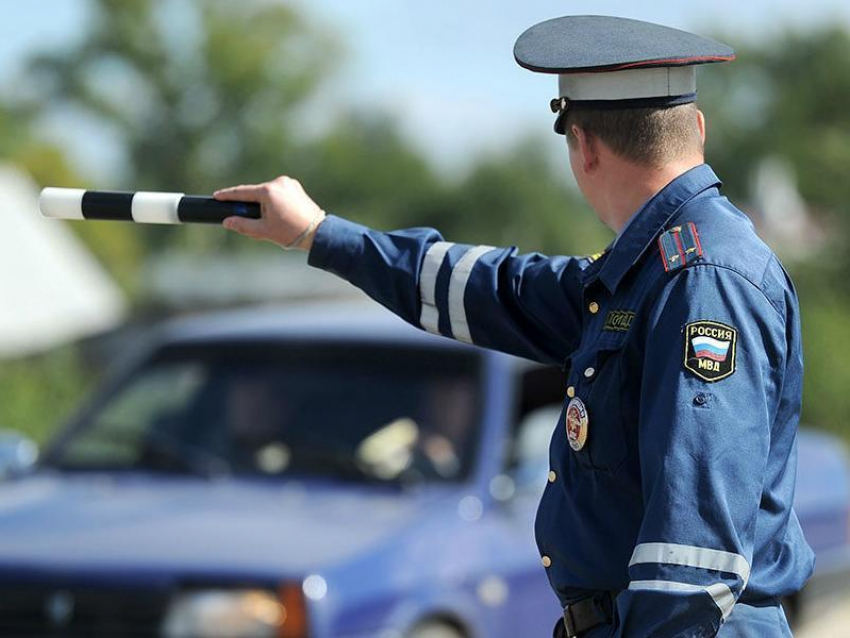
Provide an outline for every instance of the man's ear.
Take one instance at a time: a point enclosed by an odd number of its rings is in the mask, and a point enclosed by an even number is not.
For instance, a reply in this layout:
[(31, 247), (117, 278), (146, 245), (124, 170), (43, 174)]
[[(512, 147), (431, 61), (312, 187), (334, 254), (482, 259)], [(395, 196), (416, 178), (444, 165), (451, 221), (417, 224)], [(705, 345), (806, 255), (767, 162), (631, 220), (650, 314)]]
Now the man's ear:
[(706, 123), (704, 114), (701, 110), (697, 109), (696, 113), (697, 117), (697, 123), (701, 138), (702, 144), (704, 145), (706, 141)]
[(578, 151), (581, 162), (582, 169), (586, 173), (592, 172), (598, 164), (599, 158), (595, 139), (578, 126), (574, 124), (570, 128), (576, 142), (576, 150)]

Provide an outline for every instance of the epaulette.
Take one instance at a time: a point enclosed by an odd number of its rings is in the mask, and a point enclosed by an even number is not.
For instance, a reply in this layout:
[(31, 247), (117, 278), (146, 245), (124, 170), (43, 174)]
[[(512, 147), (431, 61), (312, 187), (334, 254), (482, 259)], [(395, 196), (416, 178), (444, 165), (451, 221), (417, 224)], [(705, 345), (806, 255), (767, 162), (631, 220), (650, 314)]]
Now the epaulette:
[(664, 232), (658, 239), (658, 243), (662, 260), (666, 272), (676, 271), (701, 258), (703, 253), (696, 226), (692, 221), (684, 225), (674, 227)]

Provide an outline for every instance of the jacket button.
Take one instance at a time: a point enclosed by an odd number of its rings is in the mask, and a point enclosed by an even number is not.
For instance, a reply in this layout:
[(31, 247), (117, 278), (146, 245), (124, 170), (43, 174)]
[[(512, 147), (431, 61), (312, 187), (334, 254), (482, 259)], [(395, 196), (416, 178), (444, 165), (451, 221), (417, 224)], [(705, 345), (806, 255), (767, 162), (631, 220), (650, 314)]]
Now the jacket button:
[(584, 376), (587, 378), (592, 378), (595, 373), (595, 369), (592, 367), (588, 367), (584, 372)]
[(588, 307), (590, 314), (594, 314), (598, 313), (599, 309), (599, 305), (598, 303), (594, 301), (595, 302), (590, 302)]
[(557, 475), (555, 471), (551, 470), (550, 470), (548, 474), (548, 479), (549, 483), (554, 483), (557, 479)]
[(572, 399), (575, 395), (575, 387), (570, 385), (567, 389), (567, 396)]
[(541, 560), (541, 562), (544, 567), (544, 568), (548, 568), (551, 566), (552, 562), (549, 556), (544, 555)]

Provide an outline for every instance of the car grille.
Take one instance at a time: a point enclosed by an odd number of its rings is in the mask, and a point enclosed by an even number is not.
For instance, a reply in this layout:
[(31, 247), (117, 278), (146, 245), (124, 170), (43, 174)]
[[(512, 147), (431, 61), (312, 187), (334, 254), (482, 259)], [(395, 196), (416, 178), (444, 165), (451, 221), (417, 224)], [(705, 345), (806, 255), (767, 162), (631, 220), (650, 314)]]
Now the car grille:
[(160, 625), (169, 599), (167, 591), (150, 590), (110, 587), (89, 587), (17, 586), (2, 585), (0, 589), (0, 637), (12, 636), (16, 638), (45, 637), (113, 638), (158, 636)]

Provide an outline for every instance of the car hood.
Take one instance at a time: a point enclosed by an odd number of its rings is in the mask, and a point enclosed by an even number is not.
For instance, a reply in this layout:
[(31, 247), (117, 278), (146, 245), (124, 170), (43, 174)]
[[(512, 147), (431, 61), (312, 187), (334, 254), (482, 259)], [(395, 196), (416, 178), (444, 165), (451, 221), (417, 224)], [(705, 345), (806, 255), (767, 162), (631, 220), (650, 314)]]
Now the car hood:
[(0, 485), (0, 569), (22, 569), (149, 572), (278, 578), (323, 570), (377, 548), (424, 515), (426, 504), (447, 497), (444, 490), (392, 491), (383, 487), (301, 482), (275, 483), (235, 479), (214, 480), (141, 476), (39, 474)]

